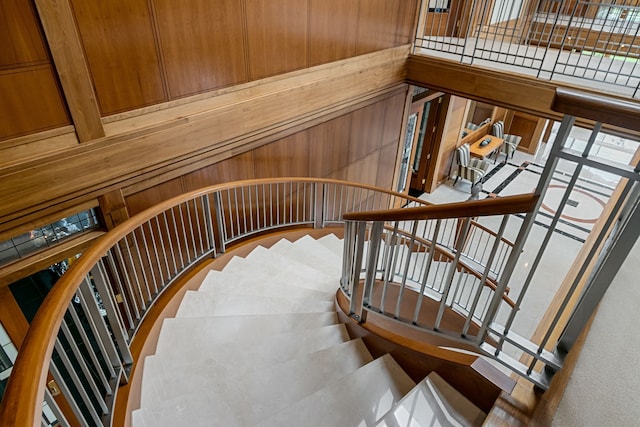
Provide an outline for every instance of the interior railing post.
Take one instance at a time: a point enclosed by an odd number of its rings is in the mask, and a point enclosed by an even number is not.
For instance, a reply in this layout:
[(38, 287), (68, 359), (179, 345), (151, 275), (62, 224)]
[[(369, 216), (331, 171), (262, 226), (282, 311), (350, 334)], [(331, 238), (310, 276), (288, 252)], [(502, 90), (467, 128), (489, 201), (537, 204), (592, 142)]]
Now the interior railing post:
[(214, 201), (214, 208), (212, 212), (215, 216), (219, 232), (218, 233), (218, 238), (216, 243), (220, 253), (224, 253), (226, 244), (226, 231), (224, 221), (224, 211), (222, 199), (220, 192), (213, 193)]
[(360, 321), (360, 314), (358, 308), (359, 306), (361, 308), (362, 295), (358, 295), (360, 291), (360, 276), (363, 256), (366, 227), (367, 223), (363, 221), (356, 222), (355, 256), (354, 261), (354, 267), (352, 273), (352, 286), (350, 307), (349, 311), (349, 315)]
[[(366, 267), (365, 280), (363, 294), (363, 306), (367, 306), (370, 305), (371, 294), (374, 286), (377, 267), (379, 256), (379, 252), (381, 243), (382, 233), (384, 226), (384, 222), (380, 221), (373, 223), (370, 240), (369, 241), (369, 250)], [(363, 322), (366, 320), (366, 311), (363, 310), (361, 317)]]
[(317, 183), (313, 183), (314, 192), (313, 193), (314, 205), (313, 218), (314, 228), (324, 228), (325, 224), (325, 211), (326, 199), (325, 201), (326, 188), (325, 184)]

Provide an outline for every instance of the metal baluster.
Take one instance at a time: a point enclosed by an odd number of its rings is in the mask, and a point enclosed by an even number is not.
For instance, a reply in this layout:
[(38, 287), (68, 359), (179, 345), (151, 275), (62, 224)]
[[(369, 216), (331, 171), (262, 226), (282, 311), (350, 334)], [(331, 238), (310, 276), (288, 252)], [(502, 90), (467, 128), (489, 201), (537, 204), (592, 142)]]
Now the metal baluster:
[[(55, 363), (51, 360), (49, 367), (49, 371), (61, 392), (71, 409), (71, 410), (77, 419), (83, 426), (90, 425), (89, 421), (85, 417), (73, 396), (69, 387), (64, 379)], [(95, 425), (102, 425), (101, 422)], [(98, 418), (96, 412), (96, 417)]]
[(483, 287), (487, 280), (490, 271), (490, 267), (496, 255), (509, 218), (509, 215), (505, 215), (502, 220), (489, 256), (488, 262), (484, 269), (482, 277), (480, 280), (480, 287), (475, 296), (470, 310), (464, 325), (462, 335), (463, 337), (467, 335), (472, 319), (472, 315), (475, 311), (477, 307)]
[[(195, 237), (196, 234), (201, 235), (199, 228), (196, 233), (196, 231), (193, 226), (193, 222), (191, 212), (189, 206), (189, 199), (184, 203), (186, 210), (186, 214), (188, 222), (188, 227), (190, 231), (193, 251), (193, 258), (194, 260), (198, 259), (199, 255)], [(184, 219), (183, 221), (183, 230), (184, 228)], [(188, 263), (191, 264), (191, 258)], [(193, 212), (197, 215), (197, 211)], [(186, 252), (189, 253), (189, 251)], [(186, 239), (186, 234), (185, 237)]]
[[(124, 242), (114, 245), (120, 258), (122, 267), (128, 286), (129, 292), (130, 290), (132, 297), (136, 290), (139, 303), (138, 309), (142, 312), (146, 311), (146, 306), (141, 287), (139, 282), (137, 273), (129, 247), (127, 236), (124, 236)], [(120, 246), (124, 246), (127, 250), (129, 260), (131, 267), (131, 271), (128, 269)], [(130, 279), (132, 275), (135, 280)], [(138, 313), (138, 320), (140, 319), (140, 315)], [(135, 282), (135, 289), (134, 286), (134, 280)]]
[[(141, 224), (139, 228), (142, 235), (142, 239), (146, 256), (151, 274), (154, 288), (154, 295), (157, 295), (159, 287), (158, 286), (155, 271), (155, 269), (153, 265), (151, 256), (147, 242), (147, 239), (145, 234), (144, 225), (149, 222)], [(159, 260), (157, 255), (157, 251), (154, 244), (154, 249), (156, 261), (159, 267)], [(153, 234), (152, 229), (150, 234)], [(147, 286), (148, 289), (148, 283)]]
[[(82, 401), (87, 409), (92, 420), (95, 425), (102, 425), (101, 420), (99, 415), (96, 410), (75, 369), (61, 344), (59, 339), (57, 338), (55, 342), (54, 347), (59, 357), (62, 364), (68, 373), (80, 396)], [(65, 382), (60, 378), (61, 381), (56, 380), (59, 386)], [(68, 394), (69, 400), (73, 400), (72, 395)], [(87, 421), (83, 416), (79, 419)]]
[[(147, 302), (151, 302), (153, 298), (149, 288), (149, 284), (145, 270), (144, 263), (142, 259), (141, 254), (139, 249), (139, 245), (135, 236), (135, 230), (130, 233), (132, 237), (135, 249), (137, 255), (142, 276), (144, 284), (144, 288), (146, 291), (148, 297)], [(131, 253), (129, 249), (128, 249), (130, 257), (132, 261), (132, 265), (135, 265), (133, 261)], [(138, 275), (136, 273), (136, 281), (139, 287), (140, 283), (138, 279)], [(149, 260), (148, 256), (146, 260)]]
[(471, 218), (466, 218), (458, 240), (455, 257), (447, 276), (445, 283), (445, 287), (443, 291), (434, 327), (434, 330), (438, 330), (444, 314), (446, 303), (453, 280), (454, 276), (461, 254), (462, 247), (469, 229)]
[[(96, 288), (101, 296), (103, 305), (107, 313), (107, 317), (115, 340), (118, 345), (120, 356), (125, 364), (129, 364), (133, 363), (133, 359), (129, 351), (128, 343), (129, 337), (116, 305), (114, 296), (108, 283), (105, 278), (107, 277), (104, 273), (104, 267), (101, 261), (92, 268), (91, 273)], [(124, 306), (130, 325), (134, 325), (125, 302)], [(85, 295), (88, 305), (90, 305), (90, 299)], [(116, 359), (110, 358), (114, 363)]]
[[(109, 410), (99, 389), (87, 364), (87, 362), (84, 358), (64, 319), (61, 324), (60, 330), (71, 348), (71, 351), (84, 376), (86, 381), (89, 385), (89, 390), (84, 390), (87, 392), (91, 391), (95, 400), (100, 408), (103, 415), (109, 413)], [(60, 353), (65, 351), (61, 344), (60, 346), (56, 348), (62, 360), (69, 357), (65, 354), (64, 358)], [(68, 370), (73, 369), (70, 359), (67, 359), (69, 364), (66, 366)], [(88, 352), (92, 352), (92, 348), (88, 348)], [(80, 325), (76, 325), (79, 330), (82, 326)], [(74, 309), (72, 306), (69, 311)]]
[(380, 311), (384, 313), (384, 308), (385, 304), (386, 296), (390, 279), (394, 276), (395, 252), (395, 246), (398, 245), (391, 246), (390, 243), (395, 243), (397, 238), (399, 222), (395, 221), (393, 231), (391, 235), (387, 234), (387, 239), (385, 243), (385, 247), (389, 248), (387, 263), (384, 267), (384, 275), (383, 288), (381, 298)]
[[(183, 232), (178, 234), (177, 238), (179, 241), (179, 235), (181, 235), (184, 240), (184, 251), (186, 255), (187, 260), (186, 264), (183, 264), (183, 269), (187, 267), (187, 266), (191, 264), (191, 258), (190, 254), (189, 245), (183, 211), (183, 203), (181, 203), (176, 207), (178, 210), (180, 221), (180, 227)], [(180, 250), (181, 255), (182, 254), (183, 250)], [(172, 211), (173, 213), (173, 208)]]
[(184, 269), (186, 265), (184, 260), (182, 248), (180, 242), (180, 233), (178, 229), (175, 212), (174, 211), (174, 207), (169, 209), (171, 216), (171, 221), (173, 226), (173, 230), (175, 233), (174, 238), (175, 236), (175, 241), (177, 248), (177, 252), (179, 256), (180, 260), (180, 266), (181, 264), (180, 270), (176, 270), (176, 275)]
[(262, 191), (263, 199), (262, 197), (263, 213), (263, 222), (265, 229), (267, 226), (267, 218), (266, 214), (267, 210), (266, 209), (267, 205), (266, 201), (265, 186), (266, 185), (262, 184)]
[(279, 225), (281, 224), (280, 217), (280, 196), (279, 183), (276, 183), (276, 224)]
[[(375, 276), (377, 268), (382, 232), (385, 223), (381, 222), (374, 222), (372, 227), (370, 240), (368, 257), (366, 267), (362, 305), (366, 307), (371, 305), (371, 296), (375, 281)], [(362, 310), (364, 317), (362, 320), (366, 320), (366, 312)]]
[(433, 239), (431, 240), (431, 244), (427, 258), (425, 271), (421, 282), (420, 293), (416, 306), (413, 319), (413, 323), (416, 324), (418, 320), (424, 297), (424, 293), (433, 261), (436, 249), (436, 243), (437, 237), (440, 231), (442, 220), (438, 219), (436, 222)]
[[(151, 220), (147, 221), (152, 241), (153, 249), (156, 259), (158, 268), (158, 272), (160, 277), (160, 285), (159, 289), (162, 289), (167, 281), (164, 277), (162, 265), (158, 252), (158, 244), (156, 243), (154, 229), (151, 224)], [(162, 233), (160, 224), (158, 216), (154, 217), (156, 225), (156, 229), (160, 240), (160, 247), (162, 251), (164, 262), (166, 268), (167, 276), (170, 276), (170, 270), (166, 252), (163, 239), (162, 238)]]
[(358, 304), (358, 295), (360, 284), (360, 272), (362, 263), (366, 226), (366, 222), (357, 222), (356, 227), (357, 234), (356, 239), (355, 267), (352, 276), (352, 283), (351, 298), (349, 312), (349, 316), (354, 316), (356, 320), (360, 320), (360, 316), (363, 312), (359, 309), (360, 313), (356, 311), (361, 304)]
[[(116, 369), (120, 369), (122, 365), (109, 331), (103, 319), (93, 293), (86, 279), (79, 288), (77, 295), (80, 301), (81, 306), (90, 324), (91, 329), (96, 338), (96, 343), (104, 360), (108, 362), (106, 365), (111, 379), (116, 378)], [(111, 298), (108, 294), (105, 298)], [(119, 325), (114, 326), (119, 328)]]
[(167, 240), (169, 244), (169, 248), (171, 255), (172, 261), (174, 268), (174, 270), (173, 275), (169, 275), (175, 277), (178, 273), (179, 269), (178, 271), (177, 263), (170, 232), (169, 227), (166, 211), (165, 210), (162, 214), (163, 216), (166, 234), (167, 236)]
[[(66, 418), (60, 409), (57, 403), (47, 388), (45, 388), (44, 392), (44, 401), (48, 406), (51, 411), (55, 417), (57, 421), (56, 426), (61, 427), (69, 427), (70, 425)], [(42, 426), (46, 427), (50, 425), (49, 423), (42, 420)]]
[(198, 231), (197, 233), (199, 241), (200, 246), (200, 250), (199, 254), (202, 255), (206, 253), (207, 253), (208, 249), (205, 248), (203, 238), (203, 234), (207, 234), (208, 233), (203, 233), (202, 227), (200, 221), (200, 216), (198, 212), (198, 208), (197, 201), (199, 199), (193, 199), (194, 211), (196, 222), (196, 228)]
[[(247, 187), (247, 193), (249, 201), (248, 200), (249, 210), (250, 216), (249, 216), (251, 232), (255, 230), (254, 223), (253, 211), (252, 196), (252, 187)], [(244, 190), (243, 192), (243, 198), (244, 196)]]
[[(94, 369), (107, 395), (112, 395), (113, 391), (110, 386), (103, 369), (90, 342), (89, 338), (74, 307), (70, 307), (68, 310), (77, 329), (91, 361), (95, 369)], [(98, 342), (100, 335), (95, 330), (95, 324), (92, 319), (89, 318), (89, 313), (84, 312), (93, 334)], [(104, 357), (102, 350), (98, 345), (98, 349)], [(78, 299), (80, 298), (79, 292), (77, 295)], [(87, 283), (84, 280), (83, 283)]]
[[(224, 253), (226, 249), (226, 244), (228, 241), (228, 237), (226, 227), (226, 222), (225, 211), (223, 205), (222, 196), (220, 192), (216, 192), (214, 195), (214, 211), (220, 235), (220, 252)], [(214, 248), (214, 255), (215, 253), (215, 238), (213, 224), (211, 224), (211, 214), (210, 212), (209, 217), (210, 224), (209, 227)], [(232, 229), (232, 222), (230, 218), (230, 226)], [(229, 205), (229, 212), (231, 212), (231, 208)]]
[(401, 278), (401, 283), (395, 310), (395, 317), (398, 318), (400, 317), (400, 311), (405, 288), (406, 286), (407, 274), (409, 269), (411, 258), (412, 249), (414, 244), (418, 225), (418, 221), (414, 219), (409, 246), (407, 252), (407, 256)]
[[(118, 286), (119, 291), (124, 303), (127, 308), (126, 312), (130, 322), (130, 327), (133, 328), (136, 323), (133, 319), (132, 315), (136, 316), (136, 320), (140, 318), (138, 307), (135, 301), (130, 301), (133, 297), (133, 296), (127, 277), (125, 268), (121, 268), (122, 272), (120, 272), (115, 261), (115, 257), (112, 252), (113, 250), (118, 251), (118, 244), (117, 244), (107, 252), (109, 261)], [(133, 313), (129, 310), (133, 308)], [(129, 293), (125, 292), (128, 288)], [(126, 295), (131, 295), (131, 298), (130, 298)]]
[[(245, 187), (243, 187), (239, 190), (241, 190), (241, 199), (242, 217), (244, 228), (244, 235), (248, 234), (249, 228), (248, 230), (247, 219), (246, 209), (245, 196)], [(236, 199), (236, 203), (238, 203), (237, 197)]]

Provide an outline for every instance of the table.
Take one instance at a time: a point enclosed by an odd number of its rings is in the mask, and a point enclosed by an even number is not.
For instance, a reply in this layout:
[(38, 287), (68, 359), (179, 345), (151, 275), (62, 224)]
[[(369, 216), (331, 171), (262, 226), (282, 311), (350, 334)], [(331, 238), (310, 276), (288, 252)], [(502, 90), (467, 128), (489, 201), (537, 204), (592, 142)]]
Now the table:
[[(491, 154), (495, 152), (494, 162), (496, 161), (498, 154), (504, 143), (504, 139), (495, 136), (489, 135), (485, 135), (476, 141), (470, 144), (470, 154), (474, 157), (483, 159), (490, 156)], [(485, 138), (489, 138), (492, 140), (485, 146), (481, 148), (480, 144)]]

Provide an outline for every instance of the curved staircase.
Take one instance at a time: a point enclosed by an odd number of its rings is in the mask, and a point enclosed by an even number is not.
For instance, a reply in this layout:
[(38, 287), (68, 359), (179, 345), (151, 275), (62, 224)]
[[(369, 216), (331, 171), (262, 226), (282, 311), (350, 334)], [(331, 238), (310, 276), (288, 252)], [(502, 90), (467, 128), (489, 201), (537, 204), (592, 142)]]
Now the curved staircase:
[(342, 243), (333, 233), (316, 240), (307, 235), (293, 243), (284, 239), (267, 249), (258, 245), (246, 258), (233, 257), (222, 271), (210, 271), (198, 291), (187, 291), (175, 318), (164, 320), (155, 354), (144, 359), (140, 409), (132, 413), (133, 427), (188, 426), (368, 426), (481, 425), (485, 415), (434, 373), (417, 385), (388, 354), (374, 360), (361, 339), (351, 340), (344, 325), (338, 323), (334, 300), (341, 269)]

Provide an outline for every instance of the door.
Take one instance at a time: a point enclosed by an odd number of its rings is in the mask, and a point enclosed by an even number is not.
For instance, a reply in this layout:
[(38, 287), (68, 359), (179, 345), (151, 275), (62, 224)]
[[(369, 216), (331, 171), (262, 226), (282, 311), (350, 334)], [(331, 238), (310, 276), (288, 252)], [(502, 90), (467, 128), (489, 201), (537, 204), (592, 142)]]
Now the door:
[(434, 166), (432, 159), (442, 134), (442, 130), (446, 114), (443, 113), (446, 102), (446, 95), (440, 94), (436, 97), (428, 100), (419, 106), (420, 113), (420, 126), (417, 134), (416, 147), (416, 153), (412, 163), (410, 187), (410, 194), (415, 194), (419, 195), (425, 191), (425, 184), (431, 180), (434, 172)]

